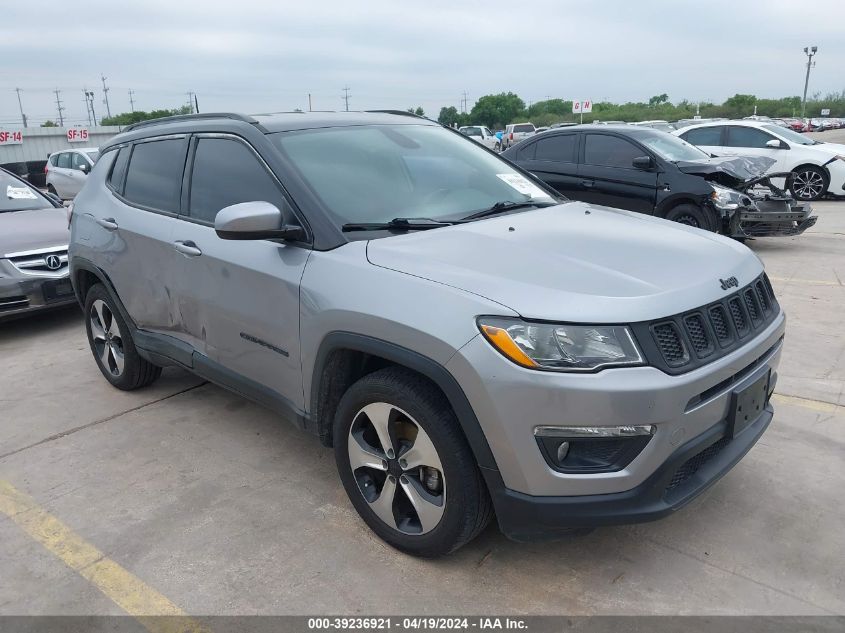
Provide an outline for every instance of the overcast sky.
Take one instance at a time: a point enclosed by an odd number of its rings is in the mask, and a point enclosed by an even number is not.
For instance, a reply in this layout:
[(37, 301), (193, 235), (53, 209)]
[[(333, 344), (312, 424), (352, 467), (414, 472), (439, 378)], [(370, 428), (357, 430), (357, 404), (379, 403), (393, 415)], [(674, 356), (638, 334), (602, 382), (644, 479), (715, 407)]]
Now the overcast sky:
[(308, 108), (308, 92), (314, 109), (343, 109), (342, 88), (349, 85), (350, 109), (423, 107), (434, 118), (444, 104), (459, 107), (464, 90), (470, 106), (480, 95), (511, 90), (528, 102), (550, 98), (641, 101), (666, 91), (672, 100), (721, 100), (738, 92), (773, 97), (802, 94), (805, 62), (802, 47), (817, 44), (820, 50), (810, 83), (810, 94), (845, 90), (845, 37), (842, 30), (842, 0), (816, 0), (808, 6), (790, 0), (681, 2), (651, 0), (590, 2), (487, 0), (483, 2), (378, 0), (368, 1), (177, 0), (42, 2), (35, 12), (33, 3), (3, 1), (0, 41), (0, 125), (13, 126), (20, 121), (14, 87), (21, 87), (24, 111), (34, 122), (56, 117), (54, 89), (59, 88), (69, 121), (86, 120), (83, 87), (96, 90), (96, 116), (104, 112), (101, 73), (106, 75), (112, 114), (129, 110), (128, 89), (134, 89), (136, 110), (184, 105), (187, 91), (196, 91), (201, 111), (230, 110), (254, 113)]

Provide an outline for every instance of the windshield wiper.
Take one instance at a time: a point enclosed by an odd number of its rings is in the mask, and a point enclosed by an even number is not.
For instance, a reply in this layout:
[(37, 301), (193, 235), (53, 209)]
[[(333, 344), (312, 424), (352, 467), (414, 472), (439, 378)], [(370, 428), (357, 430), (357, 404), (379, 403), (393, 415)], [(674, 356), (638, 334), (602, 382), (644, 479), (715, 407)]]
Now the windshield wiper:
[(345, 224), (341, 227), (343, 232), (356, 231), (370, 231), (391, 229), (398, 230), (423, 230), (443, 227), (452, 225), (458, 223), (458, 221), (435, 220), (430, 218), (404, 218), (400, 217), (392, 219), (388, 222), (374, 223), (349, 223)]
[(540, 208), (543, 207), (553, 206), (557, 203), (550, 203), (526, 201), (522, 202), (504, 201), (500, 201), (485, 209), (480, 210), (460, 218), (460, 221), (469, 221), (495, 215), (504, 212), (521, 208), (534, 207)]

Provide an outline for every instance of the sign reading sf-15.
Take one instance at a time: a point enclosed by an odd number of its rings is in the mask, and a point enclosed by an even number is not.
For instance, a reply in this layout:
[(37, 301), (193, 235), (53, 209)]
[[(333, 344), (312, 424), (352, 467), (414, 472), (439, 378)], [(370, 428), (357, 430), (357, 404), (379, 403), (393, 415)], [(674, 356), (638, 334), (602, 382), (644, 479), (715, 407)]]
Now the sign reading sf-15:
[(67, 141), (71, 143), (78, 142), (87, 142), (89, 138), (89, 129), (82, 127), (67, 128)]

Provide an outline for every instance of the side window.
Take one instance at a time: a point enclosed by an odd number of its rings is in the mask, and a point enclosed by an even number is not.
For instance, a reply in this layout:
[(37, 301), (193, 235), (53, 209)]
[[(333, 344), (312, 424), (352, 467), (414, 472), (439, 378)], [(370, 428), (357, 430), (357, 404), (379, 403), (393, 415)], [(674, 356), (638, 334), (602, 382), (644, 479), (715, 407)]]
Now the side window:
[(250, 148), (243, 143), (232, 139), (210, 138), (199, 138), (194, 158), (190, 192), (189, 217), (212, 224), (217, 214), (222, 208), (235, 204), (254, 201), (267, 201), (282, 209), (284, 204), (284, 198), (276, 182)]
[(70, 168), (71, 164), (70, 153), (64, 152), (58, 155), (57, 167), (62, 168)]
[(129, 159), (129, 155), (131, 150), (130, 146), (124, 146), (118, 150), (117, 156), (110, 174), (108, 180), (109, 185), (116, 191), (121, 193)]
[(84, 164), (85, 168), (91, 167), (89, 163), (79, 152), (72, 152), (71, 155), (71, 167), (74, 169), (80, 169)]
[(57, 166), (57, 162), (58, 160), (59, 154), (55, 154), (49, 157), (49, 162), (53, 167)]
[(533, 142), (520, 149), (517, 154), (516, 160), (519, 161), (534, 160), (535, 158), (538, 142)]
[(184, 139), (169, 139), (164, 140), (135, 143), (127, 173), (123, 196), (131, 202), (148, 207), (178, 213), (180, 206), (181, 185), (186, 151), (186, 143)]
[(493, 133), (486, 127), (484, 127), (483, 130), (486, 136), (491, 137), (489, 136), (493, 136)]
[(618, 137), (601, 134), (586, 134), (585, 140), (584, 163), (590, 165), (633, 169), (632, 162), (634, 158), (643, 156), (646, 152), (624, 139)]
[(575, 162), (575, 149), (577, 145), (577, 135), (573, 134), (566, 135), (557, 135), (544, 138), (535, 144), (537, 146), (535, 159), (538, 160), (566, 162), (570, 163)]
[(756, 128), (740, 126), (728, 126), (728, 131), (727, 146), (732, 147), (755, 148), (765, 148), (768, 141), (775, 139), (775, 137), (763, 131)]
[(712, 126), (693, 129), (680, 135), (683, 139), (692, 144), (698, 146), (721, 146), (721, 138), (723, 126)]

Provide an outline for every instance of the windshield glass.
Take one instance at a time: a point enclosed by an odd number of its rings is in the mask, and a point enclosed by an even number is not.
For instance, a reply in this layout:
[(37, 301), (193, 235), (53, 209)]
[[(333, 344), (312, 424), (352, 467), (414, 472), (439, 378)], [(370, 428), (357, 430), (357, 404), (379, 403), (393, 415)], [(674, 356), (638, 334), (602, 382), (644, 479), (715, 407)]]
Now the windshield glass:
[(801, 134), (787, 128), (771, 124), (762, 125), (762, 127), (769, 131), (773, 132), (790, 142), (803, 145), (811, 145), (818, 144), (818, 142), (808, 137), (801, 135)]
[(672, 162), (691, 160), (700, 160), (709, 158), (708, 154), (680, 138), (667, 133), (638, 136), (638, 140), (665, 160)]
[(0, 213), (14, 211), (49, 208), (52, 206), (37, 190), (25, 183), (1, 171), (0, 172)]
[(486, 151), (474, 142), (439, 126), (408, 124), (324, 128), (275, 133), (271, 136), (338, 224), (387, 222), (396, 217), (441, 219), (461, 217), (503, 201), (545, 204), (555, 202), (545, 191), (512, 168), (507, 162)]

